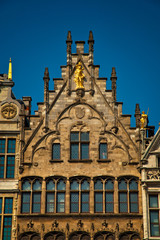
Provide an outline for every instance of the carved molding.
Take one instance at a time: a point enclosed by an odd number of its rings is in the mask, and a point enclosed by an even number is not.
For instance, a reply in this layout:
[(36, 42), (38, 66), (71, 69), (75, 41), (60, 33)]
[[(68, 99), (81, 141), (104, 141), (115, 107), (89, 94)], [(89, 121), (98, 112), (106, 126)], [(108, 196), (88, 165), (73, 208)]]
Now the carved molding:
[(160, 180), (160, 170), (148, 170), (147, 173), (147, 179), (152, 180)]

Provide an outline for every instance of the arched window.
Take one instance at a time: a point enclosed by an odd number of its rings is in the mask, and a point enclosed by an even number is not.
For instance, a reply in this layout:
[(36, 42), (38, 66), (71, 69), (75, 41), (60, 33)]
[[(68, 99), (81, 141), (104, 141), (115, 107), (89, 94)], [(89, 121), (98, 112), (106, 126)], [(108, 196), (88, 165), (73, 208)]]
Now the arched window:
[(21, 209), (22, 213), (40, 213), (41, 211), (41, 180), (39, 179), (24, 179), (22, 182), (22, 200)]
[(65, 194), (66, 184), (64, 179), (60, 178), (55, 178), (57, 179), (52, 178), (51, 180), (51, 178), (47, 180), (46, 185), (46, 212), (49, 213), (56, 213), (65, 212)]
[(100, 142), (99, 145), (99, 160), (106, 160), (108, 156), (107, 155), (107, 143), (105, 142)]
[(83, 132), (79, 131), (81, 132), (71, 132), (70, 137), (70, 156), (71, 160), (88, 160), (89, 158), (89, 132)]
[(90, 185), (88, 179), (84, 179), (86, 178), (82, 179), (73, 179), (70, 184), (70, 212), (72, 213), (89, 212), (89, 195)]
[(133, 179), (125, 178), (121, 178), (118, 183), (119, 195), (119, 212), (122, 213), (137, 213), (138, 211), (138, 183), (136, 179), (132, 178)]
[(108, 213), (110, 212), (114, 212), (114, 184), (113, 179), (109, 178), (102, 177), (100, 178), (96, 178), (94, 182), (94, 193), (95, 205), (94, 203), (95, 212), (99, 212), (103, 213), (104, 212)]

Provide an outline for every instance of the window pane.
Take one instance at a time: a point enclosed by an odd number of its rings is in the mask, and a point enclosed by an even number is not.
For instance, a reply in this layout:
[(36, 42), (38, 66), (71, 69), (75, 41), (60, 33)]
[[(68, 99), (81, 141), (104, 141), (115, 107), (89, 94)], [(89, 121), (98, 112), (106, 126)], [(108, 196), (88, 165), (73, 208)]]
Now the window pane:
[(81, 157), (82, 161), (84, 159), (89, 159), (89, 143), (81, 143)]
[(41, 190), (41, 184), (39, 180), (36, 180), (33, 184), (33, 190)]
[(126, 184), (125, 180), (121, 180), (119, 183), (119, 190), (127, 190), (127, 182)]
[(65, 190), (65, 184), (63, 180), (60, 180), (57, 184), (57, 190)]
[(114, 182), (113, 184), (112, 180), (107, 180), (105, 184), (105, 189), (108, 190), (113, 190), (114, 188)]
[(22, 196), (22, 213), (29, 213), (30, 211), (30, 193), (23, 193)]
[(4, 223), (3, 234), (3, 240), (11, 240), (11, 233), (12, 221), (12, 217), (6, 217), (5, 215), (4, 219)]
[(87, 180), (84, 180), (81, 184), (81, 190), (89, 190), (90, 185), (89, 184)]
[(100, 143), (99, 148), (99, 158), (102, 159), (107, 159), (107, 144), (105, 143)]
[(71, 190), (79, 190), (79, 184), (75, 179), (72, 183), (71, 181), (71, 187), (70, 185)]
[(14, 139), (9, 139), (8, 142), (8, 148), (7, 152), (10, 153), (15, 153), (15, 148), (16, 140)]
[(60, 160), (58, 159), (60, 159), (60, 144), (59, 143), (55, 143), (54, 145), (53, 143), (53, 147), (52, 151), (53, 157), (52, 155), (53, 160), (56, 159)]
[(12, 213), (13, 199), (11, 198), (5, 198), (5, 206), (4, 213)]
[(41, 194), (39, 193), (33, 193), (33, 197), (32, 208), (32, 212), (35, 213), (40, 213), (41, 203)]
[(47, 193), (46, 197), (48, 198), (46, 199), (47, 205), (47, 212), (54, 212), (55, 197), (55, 194), (53, 193)]
[(73, 143), (75, 144), (71, 143), (71, 159), (74, 160), (74, 159), (77, 160), (79, 159), (79, 144), (77, 144)]
[(103, 182), (102, 184), (101, 180), (97, 180), (94, 185), (95, 190), (102, 190), (103, 188)]
[(149, 207), (154, 208), (158, 208), (158, 195), (149, 195)]
[(79, 210), (79, 193), (71, 193), (71, 211), (72, 213), (80, 211)]
[(81, 195), (81, 212), (89, 212), (89, 193), (84, 193), (84, 191)]
[(71, 135), (70, 135), (72, 143), (74, 141), (79, 141), (79, 132), (71, 132)]
[(0, 139), (0, 153), (5, 153), (5, 139)]
[(128, 212), (127, 205), (127, 193), (119, 193), (119, 212)]
[(89, 141), (89, 132), (81, 132), (81, 141)]
[(95, 193), (95, 212), (103, 212), (103, 193)]
[(8, 156), (7, 159), (7, 167), (6, 178), (14, 178), (14, 174), (15, 164), (15, 156)]
[(4, 156), (0, 156), (0, 178), (4, 178)]
[(159, 212), (157, 211), (150, 211), (150, 218), (151, 232), (151, 236), (159, 236), (160, 235), (159, 228)]
[(55, 182), (54, 184), (53, 180), (49, 180), (51, 181), (47, 182), (47, 190), (55, 190)]
[(27, 190), (25, 191), (30, 190), (31, 190), (31, 185), (29, 181), (27, 180), (23, 182), (22, 185), (22, 190)]
[(106, 209), (106, 212), (113, 212), (113, 201), (114, 203), (113, 197), (113, 193), (108, 193), (108, 191), (105, 195), (105, 199), (106, 203), (105, 202), (106, 207), (105, 205)]
[(157, 211), (150, 211), (150, 219), (151, 223), (158, 223), (159, 221), (159, 212)]
[(151, 236), (160, 236), (159, 227), (159, 225), (153, 225), (152, 223), (151, 228)]
[(2, 198), (0, 198), (0, 213), (2, 213)]
[(64, 212), (65, 210), (65, 194), (63, 193), (57, 193), (57, 212)]
[(132, 190), (138, 190), (138, 184), (135, 180), (131, 180), (129, 184), (129, 189)]

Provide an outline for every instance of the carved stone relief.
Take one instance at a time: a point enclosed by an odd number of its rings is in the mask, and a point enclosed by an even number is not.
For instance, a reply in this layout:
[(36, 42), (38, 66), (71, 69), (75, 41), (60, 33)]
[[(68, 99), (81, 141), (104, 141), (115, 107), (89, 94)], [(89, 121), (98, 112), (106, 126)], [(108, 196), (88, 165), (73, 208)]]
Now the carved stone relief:
[(17, 108), (15, 104), (11, 103), (7, 103), (3, 105), (1, 109), (1, 113), (3, 118), (7, 119), (11, 119), (15, 117), (17, 113)]

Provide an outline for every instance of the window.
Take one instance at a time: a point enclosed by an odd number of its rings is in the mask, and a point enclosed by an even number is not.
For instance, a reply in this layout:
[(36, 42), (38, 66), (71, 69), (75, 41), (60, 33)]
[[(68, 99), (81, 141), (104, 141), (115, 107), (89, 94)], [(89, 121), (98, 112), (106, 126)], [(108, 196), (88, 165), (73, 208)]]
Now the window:
[(14, 139), (0, 139), (0, 178), (14, 178), (15, 164), (15, 156), (16, 140)]
[(107, 143), (103, 143), (103, 142), (99, 144), (99, 159), (102, 160), (106, 160), (107, 158)]
[(26, 179), (22, 181), (22, 208), (21, 206), (22, 213), (40, 213), (41, 211), (41, 183), (40, 179)]
[(58, 143), (54, 143), (52, 146), (52, 159), (55, 160), (60, 160), (60, 144)]
[(90, 185), (88, 179), (73, 179), (70, 184), (70, 212), (73, 213), (85, 213), (89, 212), (89, 195)]
[(160, 194), (150, 194), (149, 197), (149, 206), (150, 222), (150, 235), (153, 236), (160, 236), (160, 219), (159, 221), (160, 213)]
[(129, 179), (124, 178), (120, 179), (118, 184), (119, 194), (119, 212), (122, 213), (137, 213), (138, 211), (138, 185), (137, 180), (133, 179)]
[(2, 236), (0, 236), (0, 238), (0, 239), (5, 240), (11, 240), (11, 236), (12, 222), (12, 218), (13, 202), (13, 198), (8, 197), (4, 198), (1, 197), (0, 200), (0, 229), (2, 229), (1, 233), (0, 234), (0, 235), (2, 234)]
[(89, 132), (71, 132), (70, 138), (71, 144), (71, 150), (70, 148), (71, 154), (71, 160), (88, 160), (89, 158)]
[(64, 213), (65, 211), (65, 194), (66, 184), (64, 180), (65, 179), (58, 178), (60, 179), (48, 179), (46, 183), (46, 212), (49, 213)]
[(94, 183), (94, 192), (95, 206), (94, 204), (95, 212), (98, 213), (102, 213), (106, 212), (107, 213), (114, 212), (114, 183), (112, 179), (108, 178), (97, 178)]

